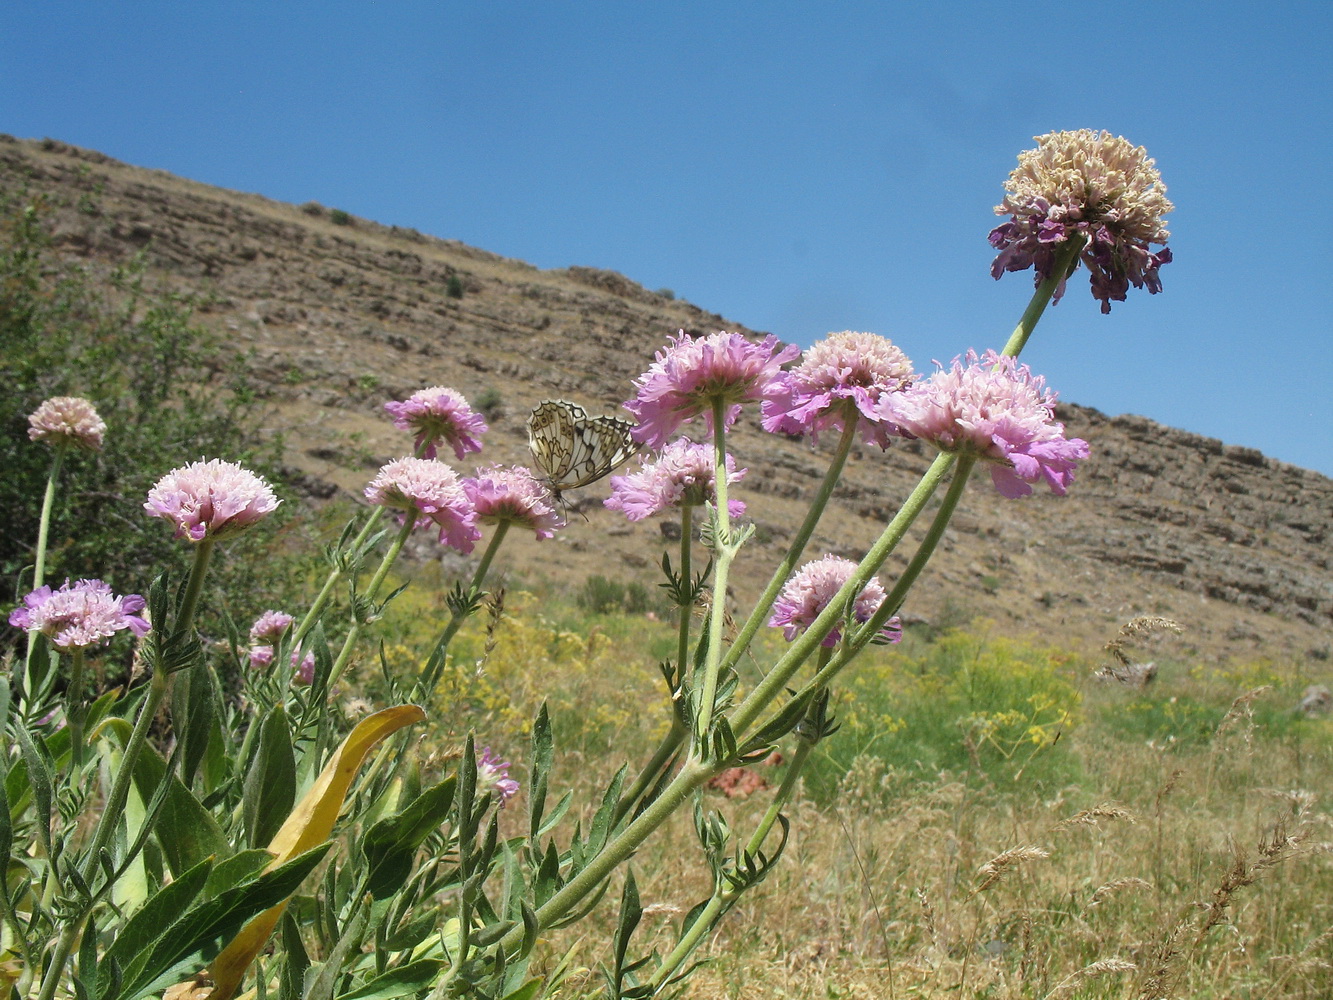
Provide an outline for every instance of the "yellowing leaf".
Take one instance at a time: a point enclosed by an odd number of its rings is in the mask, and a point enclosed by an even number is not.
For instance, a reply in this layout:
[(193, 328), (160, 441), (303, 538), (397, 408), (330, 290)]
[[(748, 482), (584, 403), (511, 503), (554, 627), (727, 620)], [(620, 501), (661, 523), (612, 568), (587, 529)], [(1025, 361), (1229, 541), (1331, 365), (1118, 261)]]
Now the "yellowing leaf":
[[(266, 849), (275, 856), (266, 871), (326, 841), (330, 835), (352, 781), (372, 749), (383, 739), (402, 728), (425, 718), (424, 710), (414, 705), (400, 705), (374, 714), (363, 720), (350, 732), (304, 797), (300, 800)], [(286, 901), (252, 919), (218, 956), (212, 967), (213, 989), (209, 1000), (231, 1000), (247, 968), (262, 949), (285, 909)]]

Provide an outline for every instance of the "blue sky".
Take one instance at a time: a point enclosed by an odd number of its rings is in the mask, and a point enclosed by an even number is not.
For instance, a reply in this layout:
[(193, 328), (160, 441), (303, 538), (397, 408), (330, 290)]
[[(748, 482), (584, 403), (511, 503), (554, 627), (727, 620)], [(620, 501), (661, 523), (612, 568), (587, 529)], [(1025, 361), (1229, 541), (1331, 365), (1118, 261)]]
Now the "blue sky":
[(1135, 294), (1102, 317), (1080, 274), (1023, 355), (1065, 399), (1113, 413), (1137, 413), (1333, 475), (1333, 397), (1325, 371), (1332, 331), (1333, 6), (1322, 3), (945, 3), (930, 11), (893, 3), (417, 3), (140, 3), (10, 3), (0, 15), (0, 131), (26, 137), (49, 136), (193, 179), (297, 203), (309, 200), (551, 267), (579, 264), (615, 269), (651, 288), (669, 287), (704, 308), (804, 345), (836, 329), (868, 330), (894, 338), (923, 369), (969, 348), (1001, 347), (1031, 292), (1027, 274), (990, 279), (992, 211), (1017, 154), (1050, 129), (1105, 128), (1149, 149), (1170, 188), (1173, 263), (1163, 269), (1164, 295)]

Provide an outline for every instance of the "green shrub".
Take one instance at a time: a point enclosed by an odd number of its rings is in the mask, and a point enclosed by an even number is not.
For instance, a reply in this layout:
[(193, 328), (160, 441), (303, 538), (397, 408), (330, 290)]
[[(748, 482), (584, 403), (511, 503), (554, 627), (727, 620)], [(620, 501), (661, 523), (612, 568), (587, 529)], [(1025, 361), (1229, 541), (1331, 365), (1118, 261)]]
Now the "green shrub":
[(353, 224), (353, 220), (349, 213), (343, 210), (334, 208), (330, 211), (329, 216), (331, 222), (336, 225), (343, 226), (349, 226)]
[(446, 286), (446, 293), (449, 298), (460, 299), (464, 297), (464, 287), (461, 280), (457, 274), (451, 274), (448, 279)]

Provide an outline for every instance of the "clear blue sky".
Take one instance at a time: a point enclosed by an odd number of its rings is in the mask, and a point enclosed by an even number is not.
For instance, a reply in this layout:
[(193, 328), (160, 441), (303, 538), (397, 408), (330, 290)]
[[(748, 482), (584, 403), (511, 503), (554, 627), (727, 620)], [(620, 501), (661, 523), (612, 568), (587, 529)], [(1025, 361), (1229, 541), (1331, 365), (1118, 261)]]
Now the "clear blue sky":
[(1047, 315), (1024, 356), (1064, 398), (1114, 413), (1137, 413), (1333, 475), (1333, 399), (1327, 370), (1333, 321), (1333, 6), (1326, 3), (941, 3), (937, 9), (894, 3), (424, 3), (14, 3), (0, 12), (0, 132), (56, 138), (200, 181), (298, 203), (310, 200), (554, 268), (578, 263), (617, 270), (651, 288), (669, 287), (702, 307), (805, 346), (830, 330), (868, 330), (894, 338), (922, 369), (971, 347), (1001, 346), (1031, 292), (1027, 274), (991, 280), (987, 237), (1005, 177), (1034, 135), (1055, 129), (1104, 128), (1149, 148), (1176, 204), (1164, 295), (1135, 294), (1102, 317), (1080, 274), (1065, 301)]

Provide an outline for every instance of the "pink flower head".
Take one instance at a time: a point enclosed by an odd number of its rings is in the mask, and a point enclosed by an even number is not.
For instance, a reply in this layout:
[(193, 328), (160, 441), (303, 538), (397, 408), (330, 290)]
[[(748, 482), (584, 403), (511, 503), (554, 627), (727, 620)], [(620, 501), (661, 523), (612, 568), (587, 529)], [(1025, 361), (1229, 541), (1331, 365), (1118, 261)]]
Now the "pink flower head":
[[(804, 564), (787, 582), (775, 603), (769, 626), (784, 628), (784, 637), (790, 641), (809, 628), (855, 571), (857, 565), (851, 560), (831, 555)], [(872, 577), (853, 603), (852, 614), (856, 621), (864, 623), (873, 616), (885, 599), (886, 593), (877, 578)], [(899, 642), (902, 634), (898, 617), (894, 616), (887, 621), (881, 634), (889, 642)], [(835, 627), (822, 642), (822, 646), (835, 646), (841, 637), (841, 629)]]
[(384, 408), (393, 417), (395, 428), (416, 432), (416, 446), (423, 458), (436, 458), (438, 444), (443, 441), (452, 447), (458, 460), (468, 453), (481, 451), (481, 444), (477, 437), (488, 430), (485, 420), (471, 408), (462, 394), (451, 388), (436, 386), (419, 390), (401, 402), (391, 401), (384, 404)]
[(703, 414), (711, 429), (713, 401), (720, 399), (726, 406), (726, 426), (732, 426), (743, 402), (763, 399), (782, 364), (800, 355), (795, 344), (780, 348), (777, 338), (771, 334), (754, 344), (739, 333), (723, 331), (694, 340), (682, 330), (666, 349), (658, 351), (649, 370), (634, 381), (638, 391), (636, 398), (623, 404), (639, 421), (632, 433), (635, 439), (652, 448), (660, 448), (682, 423)]
[[(1087, 239), (1078, 258), (1089, 270), (1092, 295), (1101, 302), (1101, 313), (1110, 313), (1110, 300), (1123, 301), (1130, 285), (1156, 293), (1162, 290), (1159, 268), (1172, 260), (1163, 217), (1173, 210), (1160, 174), (1144, 149), (1108, 133), (1084, 129), (1049, 133), (1035, 138), (1039, 147), (1019, 154), (1019, 164), (1007, 181), (1005, 199), (994, 211), (1011, 219), (989, 233), (990, 244), (1001, 251), (992, 264), (992, 274), (997, 280), (1004, 272), (1034, 268), (1037, 286), (1052, 274), (1057, 249), (1074, 235)], [(1058, 302), (1066, 286), (1063, 277), (1052, 298)], [(1159, 252), (1149, 250), (1153, 243), (1164, 245)]]
[(478, 787), (480, 791), (493, 793), (502, 805), (519, 791), (519, 782), (509, 777), (510, 762), (499, 759), (488, 747), (482, 747), (476, 759)]
[(44, 440), (54, 445), (71, 445), (94, 451), (101, 449), (106, 426), (91, 402), (81, 397), (54, 397), (44, 401), (29, 417), (29, 439), (33, 441)]
[(472, 551), (475, 541), (482, 536), (476, 526), (476, 512), (457, 474), (448, 466), (434, 459), (405, 457), (386, 464), (363, 492), (370, 503), (426, 516), (417, 518), (416, 527), (424, 527), (432, 523), (440, 527), (439, 541), (465, 554)]
[(251, 668), (260, 670), (268, 668), (273, 662), (275, 651), (271, 645), (258, 645), (250, 648), (248, 655)]
[(175, 525), (175, 537), (185, 537), (194, 542), (221, 539), (238, 533), (271, 513), (280, 503), (265, 480), (237, 464), (216, 459), (196, 462), (169, 472), (150, 490), (143, 508), (151, 515), (160, 517)]
[(552, 538), (555, 531), (565, 525), (556, 509), (550, 490), (533, 476), (529, 469), (520, 466), (504, 467), (496, 466), (489, 469), (479, 469), (475, 478), (462, 479), (463, 488), (476, 513), (479, 522), (492, 524), (507, 523), (532, 529), (539, 540)]
[(299, 649), (290, 655), (290, 662), (295, 671), (292, 678), (293, 683), (303, 685), (309, 685), (313, 682), (316, 663), (314, 653), (306, 652), (303, 657)]
[(812, 439), (828, 427), (842, 431), (849, 411), (855, 411), (863, 441), (886, 448), (897, 428), (884, 417), (878, 405), (886, 395), (906, 389), (915, 378), (911, 363), (903, 352), (888, 339), (874, 334), (848, 331), (829, 335), (806, 351), (801, 363), (776, 377), (768, 398), (762, 404), (764, 430), (797, 435), (810, 431)]
[(1064, 438), (1064, 427), (1052, 414), (1057, 395), (1045, 389), (1044, 378), (1032, 374), (1028, 366), (989, 350), (979, 358), (974, 351), (968, 351), (966, 368), (957, 357), (950, 366), (885, 403), (889, 418), (896, 420), (904, 432), (931, 442), (944, 451), (973, 454), (991, 463), (992, 480), (1001, 494), (1012, 499), (1032, 494), (1031, 484), (1044, 479), (1053, 493), (1063, 495), (1072, 481), (1075, 465), (1090, 454), (1087, 441)]
[(253, 643), (269, 644), (276, 643), (291, 625), (295, 619), (291, 615), (272, 610), (265, 610), (250, 627), (249, 637)]
[[(714, 451), (711, 446), (693, 443), (684, 437), (667, 445), (655, 462), (643, 461), (639, 471), (623, 476), (613, 476), (611, 480), (612, 494), (604, 503), (607, 508), (622, 511), (629, 520), (638, 521), (668, 509), (716, 502)], [(735, 459), (728, 453), (725, 458), (728, 484), (737, 482), (747, 473), (747, 469), (735, 470)], [(738, 500), (728, 500), (728, 511), (732, 517), (745, 513), (745, 504)]]
[(108, 584), (99, 580), (79, 580), (71, 583), (67, 580), (57, 591), (43, 585), (25, 596), (23, 605), (12, 612), (8, 620), (13, 627), (42, 632), (61, 650), (80, 649), (98, 645), (119, 631), (128, 629), (140, 638), (149, 631), (150, 625), (146, 619), (135, 614), (145, 608), (145, 600), (139, 595), (115, 596)]

